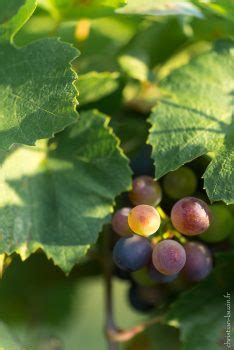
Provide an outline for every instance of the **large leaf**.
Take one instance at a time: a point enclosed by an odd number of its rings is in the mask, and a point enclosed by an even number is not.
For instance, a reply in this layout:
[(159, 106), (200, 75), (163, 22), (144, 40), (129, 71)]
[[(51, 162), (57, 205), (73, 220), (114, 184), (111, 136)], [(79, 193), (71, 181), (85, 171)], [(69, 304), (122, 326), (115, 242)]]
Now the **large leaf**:
[(205, 187), (211, 201), (222, 200), (231, 204), (234, 200), (233, 184), (234, 180), (233, 164), (234, 158), (234, 128), (232, 116), (232, 109), (234, 85), (233, 75), (234, 67), (234, 61), (232, 56), (233, 44), (229, 42), (218, 42), (213, 49), (191, 60), (190, 63), (173, 72), (169, 77), (162, 82), (161, 86), (164, 96), (152, 112), (150, 119), (152, 125), (148, 142), (153, 146), (153, 156), (156, 166), (156, 174), (157, 178), (193, 159), (209, 152), (213, 152), (213, 158), (204, 175)]
[(66, 19), (88, 18), (104, 17), (113, 14), (115, 9), (122, 6), (127, 2), (124, 0), (91, 0), (87, 1), (79, 0), (74, 1), (66, 0), (56, 0), (52, 1), (48, 0), (39, 0), (39, 5), (48, 11), (58, 20)]
[(34, 11), (36, 7), (36, 0), (1, 0), (0, 3), (0, 42), (13, 40), (13, 37), (16, 33), (30, 17)]
[(23, 259), (28, 257), (32, 252), (41, 247), (49, 257), (67, 273), (74, 264), (83, 258), (91, 244), (96, 241), (103, 224), (107, 221), (112, 210), (115, 197), (130, 186), (130, 171), (127, 160), (119, 149), (117, 140), (107, 125), (108, 121), (105, 117), (97, 112), (90, 112), (83, 113), (79, 122), (56, 138), (51, 145), (42, 147), (20, 147), (13, 150), (8, 156), (3, 159), (0, 174), (0, 186), (1, 190), (0, 205), (0, 230), (1, 234), (0, 251), (10, 253), (17, 251)]
[[(227, 318), (229, 308), (227, 302), (232, 303), (234, 288), (233, 280), (234, 266), (234, 255), (231, 253), (227, 254), (221, 254), (217, 260), (217, 265), (210, 277), (187, 292), (184, 292), (174, 304), (168, 314), (168, 322), (180, 328), (181, 336), (181, 340), (183, 344), (182, 350), (220, 350), (224, 348), (224, 343), (226, 342)], [(228, 295), (226, 294), (230, 294), (230, 300)]]
[(4, 323), (0, 322), (0, 350), (23, 350), (16, 340), (10, 333), (10, 332), (7, 327)]
[(190, 2), (186, 0), (182, 1), (174, 0), (157, 0), (159, 1), (150, 0), (146, 1), (142, 0), (128, 0), (127, 5), (122, 8), (117, 10), (118, 13), (128, 14), (147, 15), (159, 16), (174, 15), (186, 15), (191, 16), (202, 17), (202, 14), (198, 8)]
[(67, 44), (63, 43), (56, 39), (44, 39), (31, 44), (22, 48), (16, 48), (7, 43), (0, 47), (0, 148), (7, 149), (14, 143), (19, 143), (33, 145), (37, 139), (51, 137), (54, 133), (63, 129), (68, 125), (76, 121), (77, 117), (77, 113), (75, 109), (77, 103), (76, 99), (77, 91), (73, 84), (76, 79), (76, 75), (70, 66), (70, 62), (77, 57), (79, 51)]

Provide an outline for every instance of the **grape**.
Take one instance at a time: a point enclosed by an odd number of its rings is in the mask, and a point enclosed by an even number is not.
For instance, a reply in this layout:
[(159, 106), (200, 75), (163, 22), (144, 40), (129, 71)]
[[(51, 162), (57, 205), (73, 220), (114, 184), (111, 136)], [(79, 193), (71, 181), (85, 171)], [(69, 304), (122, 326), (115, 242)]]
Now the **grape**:
[(179, 199), (192, 194), (195, 192), (197, 185), (197, 180), (195, 175), (193, 171), (189, 168), (185, 166), (174, 171), (169, 173), (164, 177), (163, 182), (163, 186), (164, 190), (169, 197), (175, 199)]
[(135, 271), (140, 269), (147, 264), (151, 257), (152, 252), (152, 248), (150, 242), (145, 238), (137, 236), (133, 236), (129, 238), (120, 238), (114, 247), (113, 252), (113, 258), (116, 265), (120, 268), (127, 271)]
[(121, 269), (117, 266), (114, 266), (113, 274), (119, 279), (121, 280), (130, 281), (132, 280), (131, 275), (129, 272)]
[(162, 283), (162, 284), (166, 283), (170, 283), (174, 281), (178, 276), (178, 274), (166, 275), (161, 273), (157, 270), (153, 264), (150, 264), (149, 268), (148, 269), (149, 276), (151, 279), (152, 280), (158, 283)]
[(212, 216), (212, 221), (208, 230), (200, 235), (201, 239), (207, 242), (213, 243), (221, 241), (225, 239), (231, 233), (232, 229), (233, 220), (232, 216), (230, 212), (226, 206), (222, 204), (215, 204), (210, 207), (211, 208)]
[(154, 207), (147, 205), (142, 204), (144, 205), (139, 205), (133, 208), (130, 212), (128, 218), (128, 223), (132, 231), (138, 234), (139, 235), (147, 237), (157, 231), (160, 225), (160, 217), (157, 211)]
[(131, 201), (134, 205), (146, 204), (155, 206), (159, 204), (162, 198), (162, 193), (161, 188), (158, 182), (155, 181), (152, 177), (148, 176), (139, 176), (133, 180), (133, 187), (129, 194), (129, 197)]
[(113, 216), (112, 219), (112, 227), (115, 232), (122, 236), (129, 237), (133, 234), (128, 224), (128, 216), (131, 209), (131, 208), (124, 207), (116, 212)]
[(212, 268), (212, 257), (211, 253), (207, 247), (203, 244), (199, 242), (187, 242), (184, 247), (186, 252), (186, 261), (185, 265), (183, 269), (183, 273), (189, 281), (199, 281), (205, 278), (210, 272)]
[(174, 204), (172, 209), (171, 216), (172, 223), (177, 230), (182, 233), (186, 235), (197, 235), (207, 230), (209, 227), (211, 220), (211, 213), (209, 208), (207, 204), (203, 201), (194, 197), (185, 197)]
[(136, 271), (131, 274), (133, 280), (138, 284), (144, 286), (151, 286), (155, 285), (155, 281), (150, 277), (148, 267), (146, 266), (141, 269)]
[(143, 312), (148, 312), (152, 310), (155, 306), (160, 304), (162, 300), (162, 298), (160, 290), (155, 288), (156, 287), (146, 287), (140, 286), (136, 284), (134, 284), (130, 287), (129, 292), (129, 300), (132, 307), (138, 311)]
[(176, 241), (168, 239), (169, 240), (164, 240), (156, 244), (153, 250), (152, 259), (153, 264), (157, 270), (163, 274), (168, 275), (173, 275), (177, 273), (182, 269), (184, 265), (186, 260), (186, 256), (185, 251), (182, 245)]

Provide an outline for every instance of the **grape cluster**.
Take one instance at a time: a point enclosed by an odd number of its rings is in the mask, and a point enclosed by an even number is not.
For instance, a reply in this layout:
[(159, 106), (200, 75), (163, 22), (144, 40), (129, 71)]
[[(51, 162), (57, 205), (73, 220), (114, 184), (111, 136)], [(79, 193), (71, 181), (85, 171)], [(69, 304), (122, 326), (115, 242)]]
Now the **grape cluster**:
[(162, 190), (159, 183), (149, 176), (138, 176), (133, 181), (132, 189), (128, 194), (133, 207), (125, 207), (116, 211), (112, 218), (112, 229), (121, 236), (115, 244), (113, 250), (113, 258), (118, 276), (131, 281), (131, 286), (129, 292), (129, 301), (136, 310), (143, 311), (149, 311), (162, 301), (161, 289), (172, 282), (180, 278), (187, 283), (201, 281), (212, 271), (213, 261), (211, 250), (199, 240), (207, 242), (217, 242), (227, 237), (230, 232), (230, 226), (227, 222), (231, 215), (224, 205), (219, 205), (208, 206), (203, 200), (191, 196), (197, 188), (197, 179), (191, 168), (184, 167), (165, 176), (163, 180), (163, 186), (165, 195), (177, 200), (172, 207), (170, 216), (166, 215), (159, 205), (162, 199)]

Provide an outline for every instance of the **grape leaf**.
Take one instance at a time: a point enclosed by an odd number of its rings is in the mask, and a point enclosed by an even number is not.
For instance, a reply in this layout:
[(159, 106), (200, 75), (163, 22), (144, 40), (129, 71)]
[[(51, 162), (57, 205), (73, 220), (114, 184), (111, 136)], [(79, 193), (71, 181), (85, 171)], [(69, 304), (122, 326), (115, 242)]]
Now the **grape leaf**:
[(23, 350), (22, 348), (11, 335), (10, 332), (4, 323), (0, 322), (0, 350)]
[(19, 143), (33, 145), (37, 139), (51, 137), (54, 133), (59, 131), (77, 120), (77, 113), (75, 109), (77, 103), (76, 99), (77, 91), (73, 84), (76, 78), (75, 72), (71, 69), (70, 62), (77, 57), (78, 51), (70, 45), (62, 42), (57, 39), (42, 39), (22, 48), (17, 48), (9, 44), (5, 44), (0, 47), (0, 148), (7, 149), (14, 143)]
[(193, 1), (196, 5), (201, 7), (203, 9), (208, 10), (214, 13), (223, 17), (225, 17), (232, 21), (234, 21), (234, 2), (229, 0), (209, 0), (205, 1), (193, 0)]
[(16, 33), (31, 16), (36, 8), (36, 0), (17, 0), (19, 1), (11, 0), (1, 0), (0, 5), (0, 42), (8, 41), (12, 41), (13, 37)]
[(116, 10), (117, 13), (127, 14), (148, 15), (158, 16), (175, 15), (182, 15), (193, 16), (201, 18), (203, 16), (200, 10), (194, 5), (190, 2), (185, 0), (184, 1), (172, 0), (160, 0), (156, 1), (152, 0), (148, 1), (140, 0), (128, 0), (127, 5), (120, 9)]
[(197, 157), (212, 151), (214, 156), (204, 175), (204, 185), (211, 201), (222, 200), (228, 204), (234, 202), (234, 193), (233, 189), (234, 175), (233, 169), (234, 155), (234, 127), (232, 115), (232, 109), (234, 85), (233, 75), (234, 67), (234, 61), (232, 55), (233, 46), (232, 42), (220, 41), (209, 51), (193, 59), (186, 65), (176, 70), (161, 83), (161, 87), (164, 96), (154, 108), (149, 120), (152, 125), (148, 142), (153, 146), (153, 156), (156, 166), (156, 177), (158, 178), (170, 171), (175, 169)]
[(17, 147), (7, 156), (3, 154), (2, 165), (0, 171), (0, 186), (1, 190), (0, 207), (0, 251), (10, 253), (17, 251), (23, 259), (39, 248), (43, 249), (50, 258), (66, 272), (69, 272), (73, 265), (84, 257), (91, 244), (95, 242), (104, 223), (108, 221), (109, 216), (113, 209), (113, 203), (116, 196), (130, 186), (130, 170), (127, 159), (123, 155), (119, 147), (117, 140), (107, 125), (108, 121), (102, 114), (94, 111), (89, 111), (82, 114), (80, 121), (57, 136), (50, 146), (26, 147)]
[(52, 16), (56, 18), (57, 20), (68, 19), (88, 18), (104, 17), (113, 14), (115, 9), (123, 6), (126, 2), (126, 0), (91, 0), (87, 1), (79, 0), (74, 1), (66, 0), (60, 1), (62, 0), (54, 0), (53, 2), (49, 0), (39, 0), (39, 5), (46, 10), (50, 12)]
[(79, 90), (79, 104), (81, 105), (99, 100), (103, 97), (110, 94), (117, 89), (118, 85), (118, 81), (117, 80), (120, 75), (116, 72), (113, 73), (109, 72), (102, 72), (100, 73), (93, 71), (79, 76), (79, 80), (77, 83), (77, 87)]
[(181, 340), (183, 344), (183, 350), (219, 350), (223, 349), (226, 338), (227, 317), (226, 317), (228, 309), (227, 304), (228, 297), (227, 294), (228, 292), (232, 301), (233, 299), (234, 286), (232, 277), (234, 272), (234, 253), (220, 253), (217, 257), (216, 267), (209, 277), (191, 289), (181, 294), (172, 306), (168, 313), (168, 323), (180, 327), (181, 336)]

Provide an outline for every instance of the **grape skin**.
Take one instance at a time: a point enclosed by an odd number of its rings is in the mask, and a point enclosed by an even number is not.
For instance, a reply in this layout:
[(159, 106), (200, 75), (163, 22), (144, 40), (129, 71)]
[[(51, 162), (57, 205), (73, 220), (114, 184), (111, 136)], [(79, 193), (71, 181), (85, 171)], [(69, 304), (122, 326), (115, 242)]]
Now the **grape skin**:
[(155, 281), (150, 277), (148, 268), (149, 267), (145, 266), (143, 268), (132, 273), (131, 272), (131, 276), (134, 282), (135, 282), (139, 285), (144, 286), (151, 286), (155, 285)]
[(194, 173), (189, 167), (184, 166), (174, 171), (169, 173), (164, 177), (163, 182), (163, 186), (164, 190), (169, 197), (175, 199), (179, 199), (192, 194), (195, 192), (197, 185), (197, 181), (196, 177)]
[(129, 238), (120, 238), (114, 247), (113, 252), (113, 259), (116, 265), (120, 268), (127, 271), (135, 271), (140, 269), (146, 265), (149, 261), (151, 257), (152, 252), (152, 248), (150, 242), (145, 238), (134, 235)]
[(149, 276), (151, 279), (153, 281), (162, 284), (160, 283), (164, 284), (173, 282), (178, 276), (178, 273), (171, 275), (166, 275), (161, 273), (157, 270), (153, 264), (150, 264), (149, 268), (148, 269)]
[(209, 227), (211, 220), (211, 212), (207, 204), (203, 201), (197, 198), (193, 197), (185, 197), (175, 203), (172, 209), (171, 214), (171, 220), (174, 227), (180, 232), (186, 235), (197, 235), (207, 230)]
[(226, 206), (222, 204), (215, 204), (210, 207), (212, 214), (212, 221), (207, 231), (201, 234), (199, 238), (206, 242), (214, 243), (219, 242), (227, 238), (230, 234), (232, 230), (233, 224), (233, 220), (232, 216), (230, 212)]
[(192, 281), (199, 281), (203, 279), (209, 274), (212, 269), (212, 257), (211, 253), (207, 247), (203, 244), (199, 242), (187, 242), (184, 247), (186, 252), (186, 261), (185, 265), (183, 269), (183, 273), (187, 279), (187, 280)]
[(161, 188), (158, 182), (155, 181), (152, 177), (148, 176), (139, 176), (133, 180), (133, 187), (131, 191), (129, 193), (129, 197), (131, 201), (134, 205), (146, 204), (151, 205), (155, 205), (155, 206), (159, 204), (162, 198), (162, 193)]
[(159, 229), (160, 225), (160, 217), (157, 211), (154, 207), (147, 205), (138, 205), (131, 210), (128, 217), (128, 224), (132, 231), (139, 235), (147, 237), (154, 233)]
[(152, 260), (153, 264), (158, 271), (163, 274), (168, 275), (172, 275), (176, 274), (182, 269), (184, 265), (186, 260), (186, 256), (185, 251), (182, 245), (176, 241), (168, 239), (169, 240), (164, 240), (156, 244), (153, 250), (152, 256)]
[(146, 286), (148, 287), (142, 286), (140, 286), (136, 284), (132, 284), (129, 290), (129, 294), (128, 295), (131, 306), (136, 310), (142, 312), (148, 312), (152, 310), (156, 306), (160, 304), (162, 300), (162, 297), (161, 292), (158, 288), (152, 287)]
[(124, 207), (115, 212), (115, 213), (112, 218), (112, 227), (115, 232), (121, 236), (128, 237), (132, 236), (133, 233), (130, 228), (128, 224), (128, 216), (131, 209), (132, 208)]

